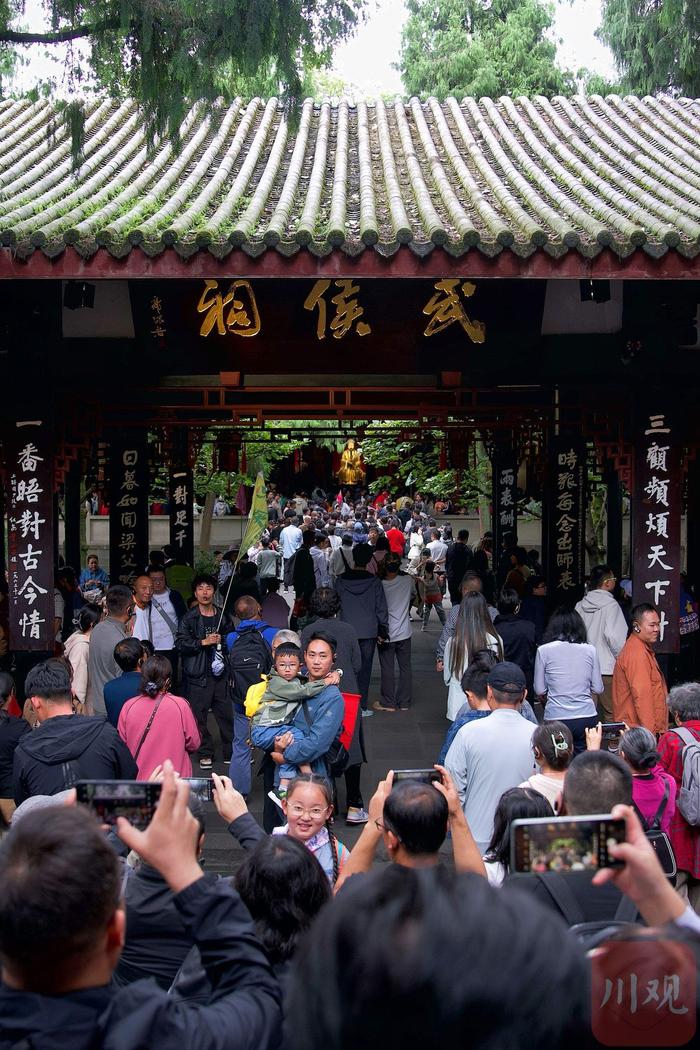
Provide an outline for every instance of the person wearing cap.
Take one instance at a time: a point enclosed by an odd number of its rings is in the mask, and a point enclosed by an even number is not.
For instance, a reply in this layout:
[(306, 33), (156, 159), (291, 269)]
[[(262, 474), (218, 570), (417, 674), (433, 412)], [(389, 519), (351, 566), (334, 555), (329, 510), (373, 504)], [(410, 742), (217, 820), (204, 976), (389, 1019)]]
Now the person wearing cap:
[(520, 716), (520, 709), (527, 693), (525, 675), (519, 666), (509, 662), (501, 662), (492, 667), (487, 679), (487, 700), (491, 713), (490, 717), (468, 722), (458, 731), (448, 751), (445, 764), (459, 794), (467, 822), (482, 853), (486, 851), (492, 835), (494, 817), (498, 802), (503, 792), (527, 780), (535, 770), (531, 740), (536, 726)]

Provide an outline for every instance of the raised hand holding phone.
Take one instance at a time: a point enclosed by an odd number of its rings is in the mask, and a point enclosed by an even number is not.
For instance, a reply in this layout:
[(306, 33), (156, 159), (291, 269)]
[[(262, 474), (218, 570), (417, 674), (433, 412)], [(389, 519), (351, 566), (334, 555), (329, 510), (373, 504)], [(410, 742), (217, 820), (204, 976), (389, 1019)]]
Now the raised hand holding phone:
[(164, 764), (162, 788), (159, 802), (152, 820), (145, 830), (138, 830), (122, 817), (117, 819), (117, 833), (128, 847), (138, 853), (141, 858), (161, 873), (174, 893), (180, 892), (203, 876), (203, 872), (197, 860), (197, 850), (199, 835), (199, 824), (188, 808), (189, 786), (185, 781), (177, 779), (171, 762), (167, 759)]

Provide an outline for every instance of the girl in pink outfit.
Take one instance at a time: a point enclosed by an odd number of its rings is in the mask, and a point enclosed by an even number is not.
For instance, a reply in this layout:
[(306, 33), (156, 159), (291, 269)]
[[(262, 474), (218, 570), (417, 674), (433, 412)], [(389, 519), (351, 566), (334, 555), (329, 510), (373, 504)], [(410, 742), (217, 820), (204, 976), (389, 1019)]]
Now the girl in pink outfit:
[(146, 660), (142, 667), (141, 694), (125, 702), (121, 710), (118, 723), (118, 732), (129, 748), (138, 766), (137, 780), (147, 780), (152, 770), (167, 759), (172, 762), (175, 770), (181, 777), (192, 777), (191, 753), (200, 748), (201, 740), (195, 717), (186, 699), (169, 693), (172, 674), (171, 664), (164, 656), (154, 655)]
[(661, 767), (654, 734), (644, 727), (634, 727), (623, 733), (620, 739), (620, 754), (632, 771), (633, 777), (632, 793), (633, 803), (646, 823), (650, 827), (658, 813), (658, 825), (661, 831), (668, 833), (676, 806), (676, 781)]

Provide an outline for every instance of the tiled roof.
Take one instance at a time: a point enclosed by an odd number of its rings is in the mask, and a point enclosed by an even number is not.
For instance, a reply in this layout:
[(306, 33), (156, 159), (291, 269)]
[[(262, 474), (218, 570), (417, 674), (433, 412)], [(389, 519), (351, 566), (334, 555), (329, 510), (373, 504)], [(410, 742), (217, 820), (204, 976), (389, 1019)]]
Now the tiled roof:
[(353, 256), (368, 248), (390, 256), (403, 243), (422, 256), (438, 244), (457, 256), (474, 249), (491, 256), (505, 249), (525, 257), (540, 249), (556, 257), (572, 251), (591, 258), (607, 246), (622, 257), (640, 248), (656, 257), (671, 249), (690, 258), (700, 253), (700, 99), (595, 97), (517, 98), (341, 103), (305, 101), (293, 132), (277, 99), (192, 108), (183, 123), (178, 151), (165, 139), (149, 154), (139, 114), (133, 102), (97, 101), (88, 104), (83, 161), (78, 171), (73, 170), (69, 130), (47, 102), (7, 101), (0, 103), (0, 242), (24, 257), (38, 249), (53, 257), (70, 244), (87, 258), (102, 246), (120, 258), (137, 245), (150, 256), (172, 247), (185, 258), (202, 249), (222, 258), (237, 245), (253, 256), (271, 249), (289, 256), (302, 248), (322, 257), (337, 248)]

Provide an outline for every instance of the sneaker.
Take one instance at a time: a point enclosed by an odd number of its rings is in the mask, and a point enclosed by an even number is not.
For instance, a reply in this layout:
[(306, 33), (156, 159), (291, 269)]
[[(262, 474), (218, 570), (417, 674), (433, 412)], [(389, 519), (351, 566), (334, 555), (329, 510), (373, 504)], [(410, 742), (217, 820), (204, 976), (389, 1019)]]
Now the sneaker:
[(213, 765), (213, 759), (210, 757), (202, 757), (199, 761), (200, 769), (211, 769)]
[(367, 812), (364, 808), (356, 807), (349, 807), (346, 818), (346, 824), (364, 824), (368, 822), (369, 816)]
[(373, 710), (377, 711), (386, 712), (395, 712), (398, 708), (394, 707), (382, 705), (380, 701), (376, 701), (372, 704)]
[(424, 625), (422, 625), (420, 629), (421, 632), (425, 632), (426, 630), (426, 626)]
[(372, 717), (374, 712), (370, 710), (363, 709), (362, 712), (362, 718)]

